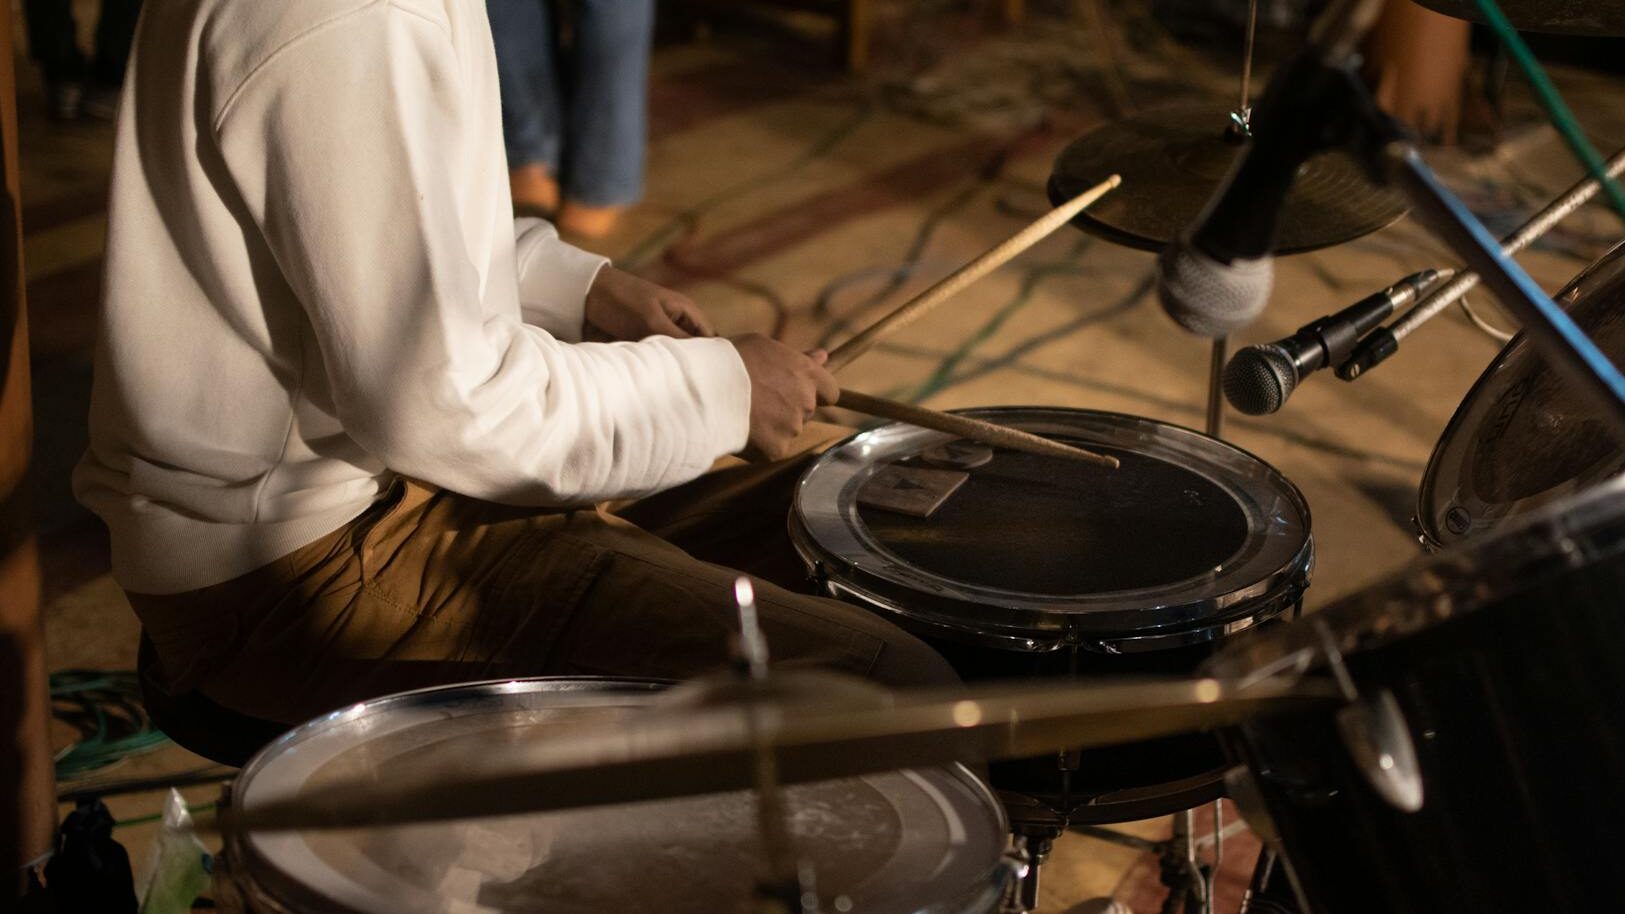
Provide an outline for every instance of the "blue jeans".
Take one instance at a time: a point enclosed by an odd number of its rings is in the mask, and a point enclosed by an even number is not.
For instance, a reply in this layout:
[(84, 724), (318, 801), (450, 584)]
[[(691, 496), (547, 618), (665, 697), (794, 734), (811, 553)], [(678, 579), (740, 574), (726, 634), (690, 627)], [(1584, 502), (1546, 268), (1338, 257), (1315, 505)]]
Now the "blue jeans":
[(642, 194), (649, 53), (655, 13), (654, 0), (572, 0), (575, 17), (568, 66), (563, 65), (551, 0), (487, 0), (498, 66), (505, 141), (510, 167), (541, 162), (560, 178), (566, 198), (594, 207), (634, 203)]

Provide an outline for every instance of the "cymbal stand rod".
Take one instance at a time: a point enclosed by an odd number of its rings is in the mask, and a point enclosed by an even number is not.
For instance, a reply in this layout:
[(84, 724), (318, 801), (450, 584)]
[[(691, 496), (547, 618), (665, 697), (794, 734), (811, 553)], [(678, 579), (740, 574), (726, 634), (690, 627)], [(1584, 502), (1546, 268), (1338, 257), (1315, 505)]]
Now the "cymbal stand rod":
[(1217, 439), (1222, 437), (1225, 407), (1223, 388), (1224, 369), (1228, 358), (1228, 337), (1220, 337), (1213, 341), (1211, 354), (1206, 419), (1206, 432), (1209, 436)]
[[(1587, 176), (1537, 213), (1512, 234), (1502, 240), (1502, 252), (1509, 256), (1518, 254), (1596, 196), (1601, 184), (1594, 178)], [(1462, 271), (1393, 323), (1389, 329), (1396, 339), (1402, 339), (1419, 326), (1453, 303), (1479, 284), (1481, 278), (1473, 271)], [(1620, 149), (1605, 165), (1605, 172), (1613, 178), (1625, 173), (1625, 149)]]
[[(812, 889), (810, 869), (801, 867), (792, 851), (774, 754), (762, 735), (759, 702), (750, 700), (745, 709), (747, 734), (752, 744), (758, 832), (762, 848), (762, 869), (756, 885), (758, 914), (818, 914), (817, 892)], [(766, 683), (768, 675), (768, 653), (765, 638), (760, 628), (753, 587), (749, 578), (741, 576), (735, 581), (735, 594), (740, 624), (740, 632), (735, 647), (736, 660), (741, 674), (760, 690)]]
[(1484, 284), (1521, 323), (1528, 338), (1564, 380), (1586, 395), (1617, 440), (1625, 441), (1625, 376), (1576, 324), (1570, 316), (1547, 295), (1512, 258), (1503, 253), (1500, 245), (1457, 197), (1446, 189), (1424, 162), (1415, 146), (1406, 140), (1394, 140), (1382, 148), (1382, 162), (1389, 180), (1409, 198), (1417, 215), (1482, 278)]
[(1244, 128), (1250, 126), (1250, 86), (1256, 31), (1258, 0), (1248, 0), (1248, 19), (1246, 29), (1240, 89), (1240, 100), (1237, 112)]

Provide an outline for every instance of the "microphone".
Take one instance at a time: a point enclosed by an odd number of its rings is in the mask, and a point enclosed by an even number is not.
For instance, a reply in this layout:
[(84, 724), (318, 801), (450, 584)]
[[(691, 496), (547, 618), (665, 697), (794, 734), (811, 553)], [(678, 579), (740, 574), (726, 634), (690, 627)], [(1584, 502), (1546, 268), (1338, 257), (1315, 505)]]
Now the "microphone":
[(1333, 125), (1346, 108), (1346, 88), (1361, 39), (1380, 11), (1383, 0), (1334, 0), (1313, 28), (1310, 47), (1283, 66), (1254, 110), (1252, 140), (1194, 225), (1168, 246), (1157, 261), (1158, 296), (1165, 313), (1191, 333), (1221, 339), (1251, 323), (1265, 309), (1273, 284), (1272, 254), (1276, 246), (1280, 214), (1299, 167), (1313, 154), (1340, 140)]
[(1307, 324), (1291, 336), (1271, 343), (1248, 346), (1238, 351), (1225, 368), (1222, 387), (1227, 400), (1242, 414), (1261, 415), (1276, 413), (1308, 374), (1344, 362), (1362, 338), (1396, 310), (1409, 304), (1440, 277), (1437, 270), (1428, 269), (1412, 275), (1340, 311)]

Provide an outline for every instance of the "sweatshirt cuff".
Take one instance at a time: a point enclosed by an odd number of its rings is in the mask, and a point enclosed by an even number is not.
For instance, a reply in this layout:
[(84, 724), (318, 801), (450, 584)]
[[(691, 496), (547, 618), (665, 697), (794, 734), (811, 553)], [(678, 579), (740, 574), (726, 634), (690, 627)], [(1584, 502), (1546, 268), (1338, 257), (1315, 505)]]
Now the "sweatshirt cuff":
[(736, 453), (744, 449), (748, 442), (751, 395), (751, 381), (737, 350), (731, 342), (721, 337), (671, 341), (685, 364), (686, 374), (698, 400), (703, 405), (709, 439), (717, 448), (717, 452), (706, 458), (708, 462), (718, 456)]
[(584, 333), (585, 299), (600, 269), (609, 264), (608, 258), (574, 247), (562, 241), (552, 223), (532, 217), (515, 218), (516, 260), (520, 306), (525, 322), (542, 328), (561, 341), (573, 343), (582, 341)]

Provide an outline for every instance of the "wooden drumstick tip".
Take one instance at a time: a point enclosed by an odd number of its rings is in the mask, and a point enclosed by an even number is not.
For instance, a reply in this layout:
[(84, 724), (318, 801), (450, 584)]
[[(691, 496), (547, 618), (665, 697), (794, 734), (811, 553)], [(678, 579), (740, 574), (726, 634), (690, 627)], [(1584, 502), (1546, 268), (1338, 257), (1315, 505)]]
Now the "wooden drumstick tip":
[(831, 351), (825, 367), (830, 371), (835, 372), (877, 344), (884, 338), (913, 322), (1067, 224), (1082, 211), (1121, 184), (1121, 176), (1114, 174), (1107, 179), (1048, 212), (1015, 234), (961, 267), (926, 290), (893, 310)]
[(1121, 463), (1117, 458), (1069, 445), (1022, 430), (953, 413), (944, 412), (843, 389), (836, 405), (847, 409), (954, 435), (983, 444), (1034, 454), (1072, 460), (1111, 469), (1118, 469)]

